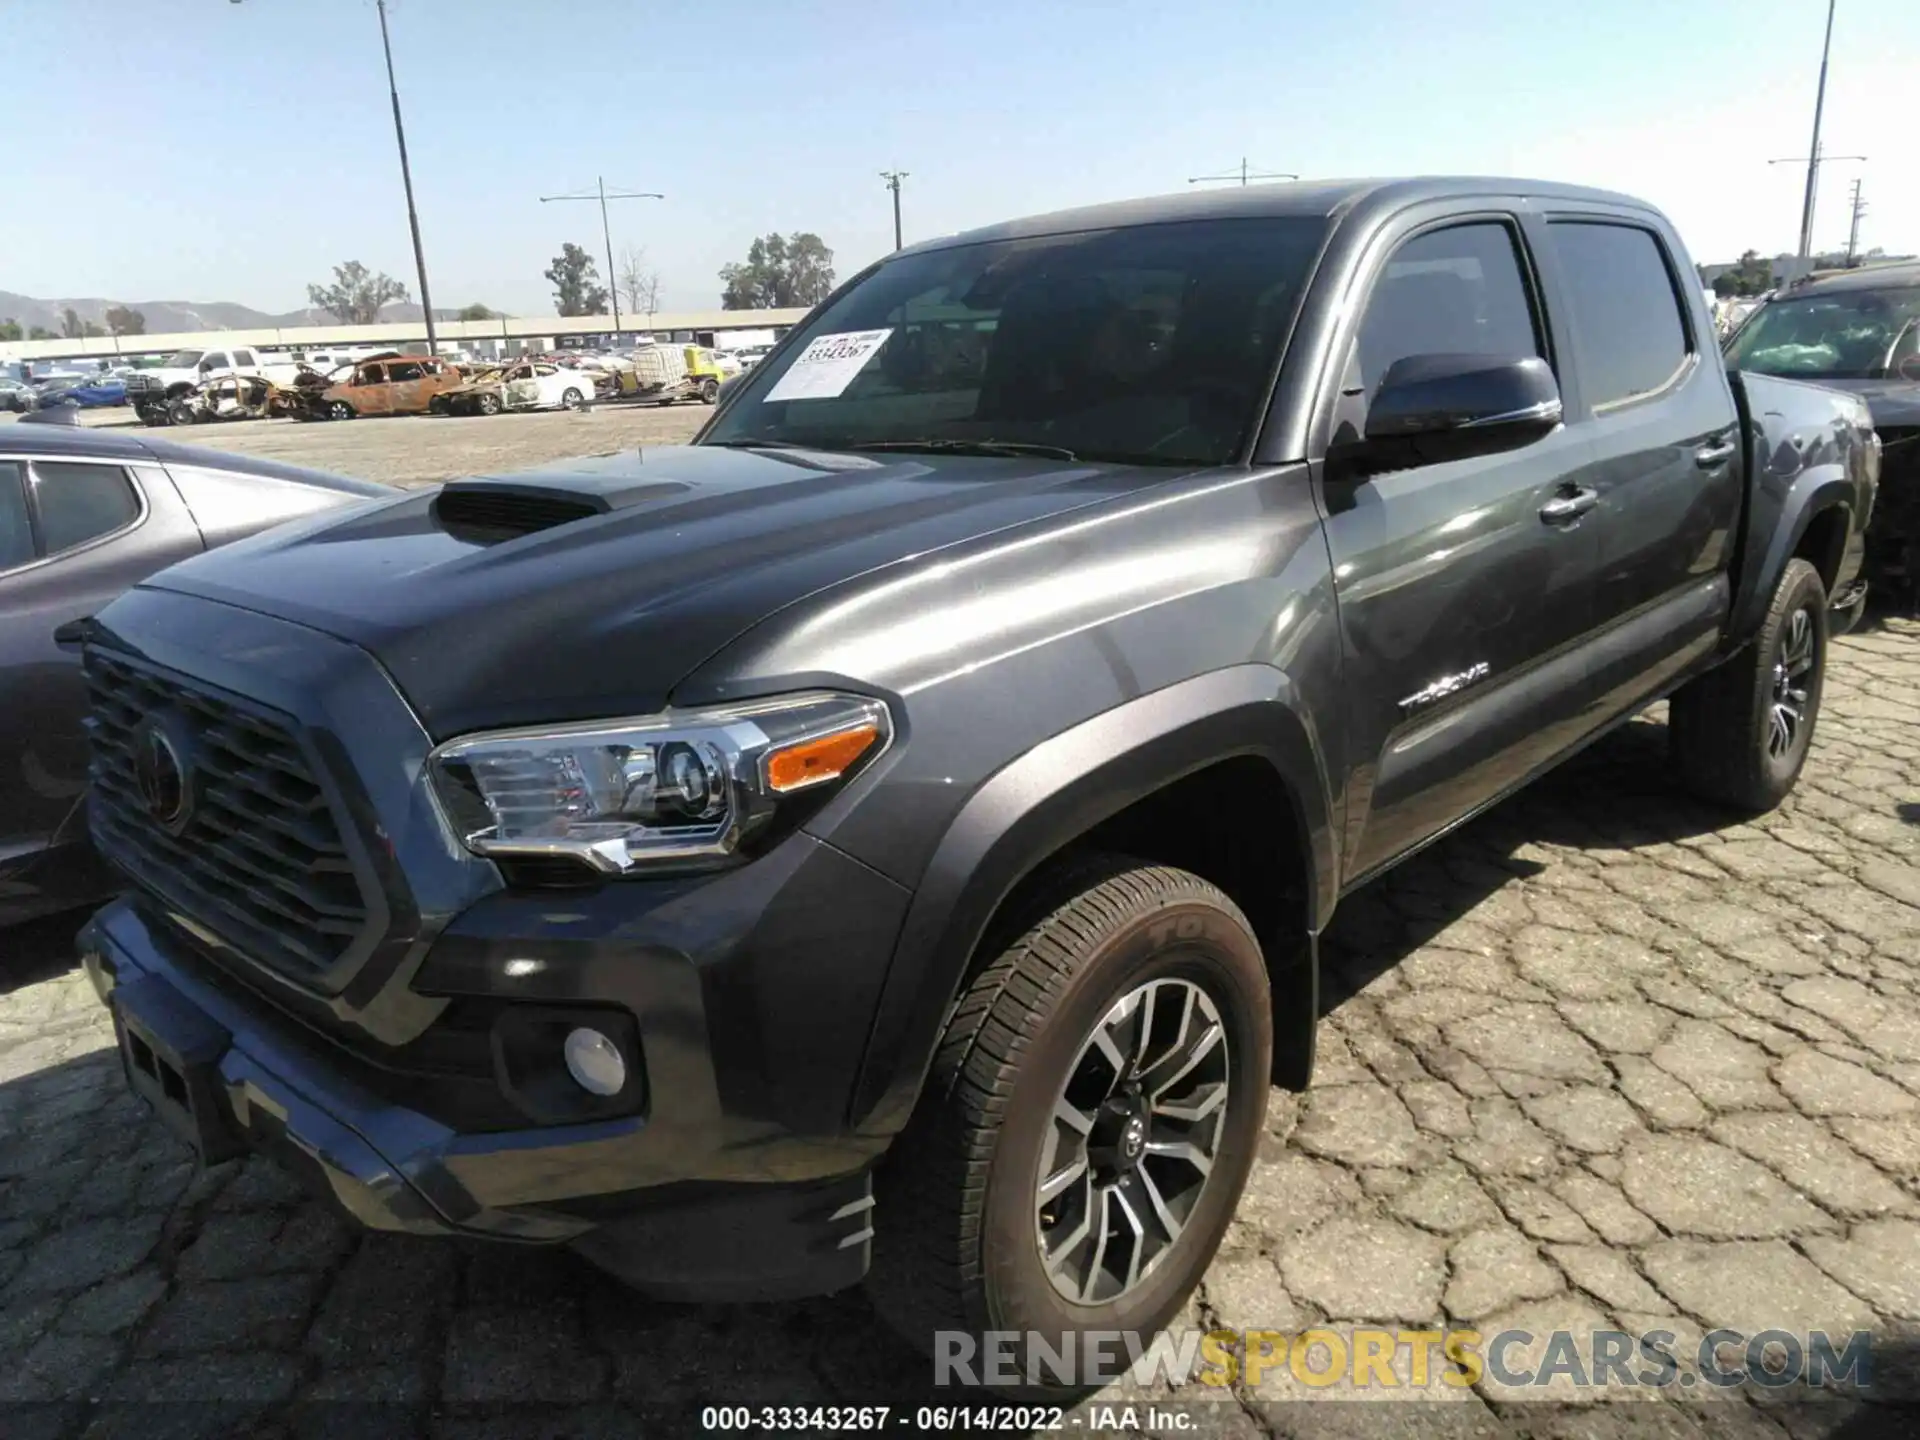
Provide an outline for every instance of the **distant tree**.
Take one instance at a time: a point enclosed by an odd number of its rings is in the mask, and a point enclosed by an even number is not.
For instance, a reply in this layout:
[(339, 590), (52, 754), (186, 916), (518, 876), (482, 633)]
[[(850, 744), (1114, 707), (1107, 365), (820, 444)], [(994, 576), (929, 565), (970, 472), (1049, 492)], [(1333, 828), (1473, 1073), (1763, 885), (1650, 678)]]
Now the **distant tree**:
[(624, 299), (631, 314), (644, 314), (651, 317), (657, 309), (660, 281), (659, 273), (648, 265), (644, 249), (629, 246), (622, 254), (617, 282), (618, 291)]
[(409, 298), (407, 287), (384, 273), (369, 272), (358, 260), (334, 267), (335, 284), (325, 287), (309, 284), (308, 291), (310, 303), (329, 312), (346, 324), (370, 324), (376, 321), (382, 306), (395, 300), (404, 301)]
[(146, 318), (141, 312), (124, 306), (111, 306), (104, 314), (108, 332), (116, 336), (145, 334)]
[(1722, 298), (1741, 298), (1761, 295), (1774, 287), (1772, 262), (1759, 256), (1757, 251), (1750, 249), (1742, 253), (1734, 268), (1721, 274), (1712, 284), (1716, 295)]
[(27, 339), (34, 341), (61, 338), (52, 331), (40, 326), (36, 325), (31, 327)]
[(558, 315), (567, 317), (605, 314), (608, 308), (608, 292), (598, 281), (597, 268), (590, 253), (578, 245), (566, 242), (561, 253), (543, 275), (554, 287)]
[(64, 309), (62, 319), (62, 338), (83, 338), (86, 332), (84, 324), (75, 309), (70, 306)]
[(745, 262), (726, 265), (719, 271), (723, 286), (722, 304), (725, 309), (807, 308), (825, 299), (834, 286), (833, 253), (815, 233), (798, 231), (787, 238), (775, 233), (753, 240)]
[(23, 329), (17, 319), (10, 317), (0, 321), (0, 341), (21, 341), (24, 337)]
[(483, 304), (475, 303), (467, 306), (458, 312), (456, 318), (461, 321), (484, 321), (500, 317), (488, 307)]

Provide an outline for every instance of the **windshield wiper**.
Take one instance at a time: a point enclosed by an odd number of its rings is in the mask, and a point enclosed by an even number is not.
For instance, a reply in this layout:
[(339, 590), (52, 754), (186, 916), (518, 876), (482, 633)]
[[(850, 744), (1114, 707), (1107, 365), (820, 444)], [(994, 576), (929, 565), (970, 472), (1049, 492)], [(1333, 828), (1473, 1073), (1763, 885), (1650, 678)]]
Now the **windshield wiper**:
[(914, 440), (893, 440), (858, 443), (850, 448), (862, 451), (929, 452), (1004, 457), (1035, 457), (1069, 461), (1079, 460), (1075, 451), (1059, 446), (1026, 442), (985, 439), (929, 438)]
[(819, 445), (808, 445), (777, 439), (727, 438), (702, 441), (703, 446), (727, 448), (782, 450), (821, 450), (827, 448)]

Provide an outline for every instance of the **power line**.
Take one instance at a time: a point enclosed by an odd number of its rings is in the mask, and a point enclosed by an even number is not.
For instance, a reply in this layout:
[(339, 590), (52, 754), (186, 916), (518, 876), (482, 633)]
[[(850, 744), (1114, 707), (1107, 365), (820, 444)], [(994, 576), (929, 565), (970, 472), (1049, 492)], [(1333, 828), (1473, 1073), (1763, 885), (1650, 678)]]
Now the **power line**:
[(879, 172), (892, 193), (896, 251), (902, 248), (901, 193), (901, 182), (908, 177), (909, 172), (899, 171)]
[(608, 264), (608, 291), (611, 301), (614, 333), (617, 338), (621, 328), (618, 301), (619, 282), (615, 270), (607, 208), (608, 200), (639, 199), (665, 199), (664, 195), (657, 192), (606, 192), (603, 177), (597, 177), (597, 188), (595, 192), (538, 197), (542, 203), (565, 201), (598, 201), (603, 224), (603, 236)]
[(1209, 182), (1237, 180), (1242, 187), (1246, 186), (1250, 180), (1267, 180), (1271, 179), (1296, 180), (1300, 178), (1297, 174), (1281, 172), (1262, 172), (1250, 171), (1248, 160), (1243, 156), (1237, 170), (1222, 174), (1189, 177), (1187, 184), (1193, 184)]

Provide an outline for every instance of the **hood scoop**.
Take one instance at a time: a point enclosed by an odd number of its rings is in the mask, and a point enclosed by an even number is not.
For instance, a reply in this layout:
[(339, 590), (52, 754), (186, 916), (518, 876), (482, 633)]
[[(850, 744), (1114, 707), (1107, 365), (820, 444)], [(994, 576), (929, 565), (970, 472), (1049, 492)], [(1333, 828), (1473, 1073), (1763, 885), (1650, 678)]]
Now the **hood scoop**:
[(578, 485), (558, 481), (534, 483), (481, 479), (454, 481), (443, 485), (432, 504), (434, 518), (450, 533), (482, 541), (499, 541), (549, 529), (614, 512), (642, 502), (684, 492), (688, 487), (675, 481), (611, 487), (584, 475)]

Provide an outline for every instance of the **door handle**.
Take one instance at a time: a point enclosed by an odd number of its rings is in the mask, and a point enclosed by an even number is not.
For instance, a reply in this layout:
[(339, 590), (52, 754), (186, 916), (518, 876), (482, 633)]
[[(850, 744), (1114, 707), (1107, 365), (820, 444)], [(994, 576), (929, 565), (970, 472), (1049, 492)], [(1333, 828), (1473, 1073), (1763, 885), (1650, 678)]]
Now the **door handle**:
[(1570, 493), (1557, 496), (1542, 506), (1539, 512), (1542, 521), (1550, 525), (1569, 525), (1597, 505), (1599, 497), (1597, 491), (1583, 487), (1574, 490)]
[(1731, 440), (1717, 445), (1703, 446), (1695, 451), (1695, 462), (1701, 468), (1712, 468), (1729, 460), (1735, 454), (1736, 446)]

